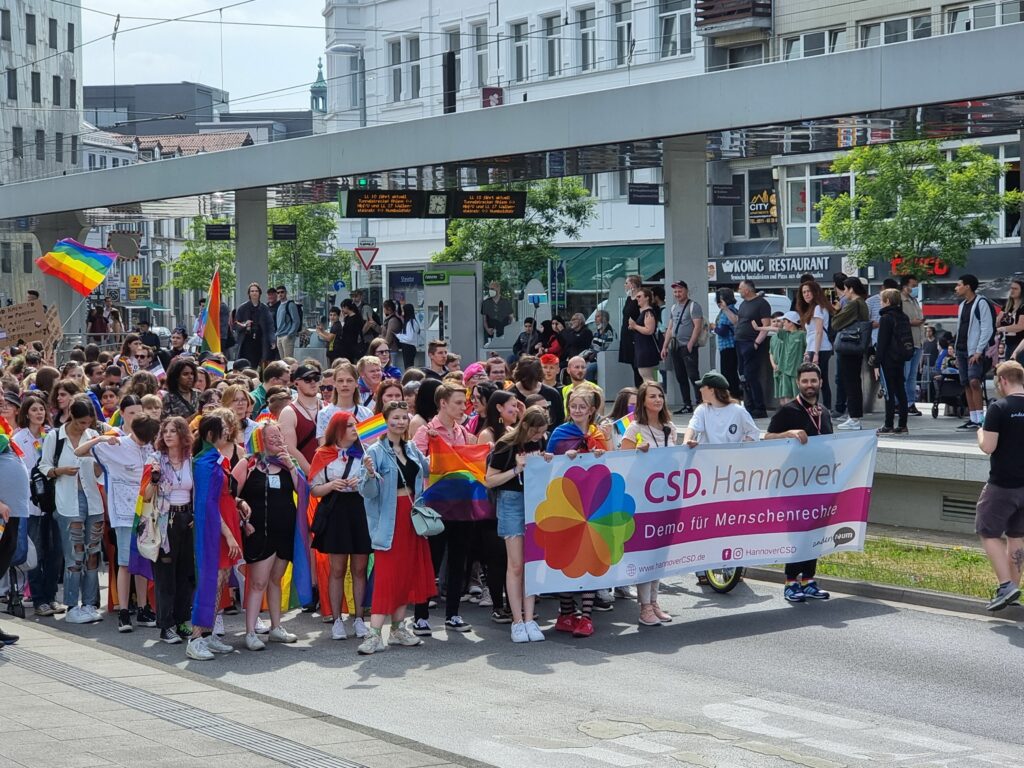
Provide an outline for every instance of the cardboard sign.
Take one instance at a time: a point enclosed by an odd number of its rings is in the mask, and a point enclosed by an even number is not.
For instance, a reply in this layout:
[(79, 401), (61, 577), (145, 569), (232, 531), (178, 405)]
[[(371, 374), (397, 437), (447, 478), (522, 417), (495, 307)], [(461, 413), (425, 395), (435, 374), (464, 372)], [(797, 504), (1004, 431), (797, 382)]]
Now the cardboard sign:
[(63, 338), (63, 327), (61, 321), (59, 312), (56, 306), (50, 306), (46, 311), (45, 315), (46, 319), (46, 335), (44, 341), (46, 349), (51, 349), (59, 343)]
[(47, 321), (42, 302), (38, 300), (31, 300), (0, 309), (0, 343), (9, 345), (21, 339), (27, 342), (36, 341), (45, 341), (47, 334)]

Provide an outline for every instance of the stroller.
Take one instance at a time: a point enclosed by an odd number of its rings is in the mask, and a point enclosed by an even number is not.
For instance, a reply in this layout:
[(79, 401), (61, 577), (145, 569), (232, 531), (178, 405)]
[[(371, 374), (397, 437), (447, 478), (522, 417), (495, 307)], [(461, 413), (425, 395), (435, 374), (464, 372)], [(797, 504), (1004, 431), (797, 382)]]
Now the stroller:
[(955, 371), (936, 374), (932, 379), (930, 397), (932, 404), (932, 418), (938, 418), (940, 405), (945, 405), (951, 414), (959, 418), (965, 418), (967, 411), (967, 405), (963, 386), (960, 382), (959, 373)]

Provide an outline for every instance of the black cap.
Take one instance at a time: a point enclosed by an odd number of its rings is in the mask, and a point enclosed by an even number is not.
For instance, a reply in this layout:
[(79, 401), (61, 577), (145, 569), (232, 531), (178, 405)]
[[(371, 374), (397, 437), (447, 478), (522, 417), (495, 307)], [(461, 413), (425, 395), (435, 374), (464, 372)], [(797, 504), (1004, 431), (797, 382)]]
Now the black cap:
[(291, 376), (291, 381), (295, 382), (313, 374), (319, 377), (322, 376), (321, 372), (315, 367), (304, 365), (300, 365)]

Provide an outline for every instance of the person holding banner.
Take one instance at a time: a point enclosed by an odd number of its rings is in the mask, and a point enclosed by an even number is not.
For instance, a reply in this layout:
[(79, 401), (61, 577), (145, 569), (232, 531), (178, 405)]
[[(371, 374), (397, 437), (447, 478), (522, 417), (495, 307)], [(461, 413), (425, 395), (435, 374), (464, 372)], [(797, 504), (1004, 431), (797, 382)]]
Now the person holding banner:
[(547, 414), (543, 408), (535, 406), (526, 410), (516, 426), (503, 434), (495, 444), (489, 456), (485, 484), (496, 494), (497, 533), (504, 540), (507, 553), (506, 592), (513, 617), (511, 628), (511, 640), (516, 643), (544, 641), (545, 637), (534, 618), (535, 595), (525, 595), (524, 568), (525, 506), (523, 492), (523, 474), (527, 457), (532, 454), (542, 454), (549, 461), (553, 454), (542, 453), (543, 439), (548, 427)]
[[(830, 411), (818, 402), (822, 381), (821, 370), (812, 363), (802, 363), (797, 370), (797, 386), (799, 393), (796, 398), (778, 409), (770, 421), (765, 439), (796, 439), (804, 446), (809, 437), (833, 433)], [(815, 579), (817, 559), (786, 564), (784, 598), (790, 602), (803, 602), (807, 599), (829, 600), (829, 593), (818, 588)], [(851, 399), (848, 404), (853, 409), (855, 403)]]
[[(600, 403), (600, 394), (594, 386), (580, 385), (573, 389), (568, 399), (569, 420), (555, 428), (548, 441), (547, 451), (553, 455), (567, 455), (571, 460), (584, 453), (593, 453), (598, 458), (608, 450), (607, 438), (595, 423)], [(559, 614), (555, 627), (556, 631), (571, 633), (575, 637), (589, 637), (594, 633), (592, 617), (596, 591), (585, 591), (580, 594), (580, 612), (577, 616), (575, 592), (559, 593)]]
[[(637, 405), (632, 423), (628, 426), (620, 444), (621, 450), (637, 450), (645, 454), (652, 448), (666, 447), (676, 444), (677, 433), (666, 405), (665, 391), (659, 382), (644, 381), (637, 391)], [(640, 605), (639, 623), (645, 626), (658, 626), (665, 622), (671, 622), (673, 617), (661, 608), (657, 600), (660, 581), (655, 580), (637, 584), (638, 601)]]

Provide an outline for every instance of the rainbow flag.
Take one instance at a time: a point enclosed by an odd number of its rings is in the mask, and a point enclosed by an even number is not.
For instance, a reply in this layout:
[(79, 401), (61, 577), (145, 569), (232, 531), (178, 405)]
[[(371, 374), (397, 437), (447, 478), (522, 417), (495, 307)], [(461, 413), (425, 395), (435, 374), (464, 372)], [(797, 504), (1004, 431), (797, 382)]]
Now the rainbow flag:
[[(218, 267), (212, 278), (206, 304), (201, 321), (202, 351), (208, 351), (218, 354), (222, 353), (221, 344), (220, 311), (221, 301), (221, 292), (219, 271)], [(224, 375), (223, 369), (219, 375)]]
[(137, 498), (130, 545), (129, 572), (134, 575), (139, 575), (151, 580), (153, 579), (152, 561), (142, 556), (138, 549), (138, 534), (143, 512), (146, 505), (155, 503), (155, 499), (149, 502), (144, 501), (143, 495), (148, 487), (152, 484), (152, 467), (148, 462), (144, 467), (139, 493)]
[(452, 446), (440, 438), (429, 438), (430, 477), (429, 484), (422, 496), (424, 503), (438, 512), (444, 520), (471, 521), (494, 518), (494, 511), (483, 481), (486, 473), (487, 459), (490, 449), (490, 444), (459, 446)]
[(356, 424), (356, 431), (360, 441), (367, 446), (379, 439), (387, 432), (386, 422), (383, 414), (378, 414), (370, 418)]
[(14, 433), (14, 430), (6, 419), (0, 416), (0, 453), (2, 453), (10, 448), (19, 457), (23, 456), (23, 453), (17, 444), (13, 442), (12, 438)]
[(258, 427), (251, 432), (246, 448), (247, 452), (250, 456), (255, 456), (264, 452), (264, 444), (263, 431), (261, 427)]
[(219, 378), (223, 378), (226, 373), (226, 368), (224, 364), (214, 360), (206, 360), (199, 366), (213, 376)]
[(620, 419), (614, 422), (613, 426), (616, 432), (621, 435), (624, 435), (629, 427), (634, 421), (632, 413), (628, 413)]
[(227, 462), (211, 444), (205, 442), (201, 451), (193, 460), (194, 496), (194, 521), (193, 525), (196, 572), (196, 585), (193, 598), (192, 624), (206, 629), (212, 628), (216, 611), (218, 573), (221, 545), (221, 514), (232, 515), (234, 503), (230, 494), (224, 492), (227, 485)]
[(117, 253), (88, 247), (70, 238), (57, 241), (53, 249), (36, 260), (37, 267), (43, 272), (61, 280), (82, 296), (86, 298), (103, 281), (118, 255)]
[(120, 428), (123, 426), (123, 417), (119, 409), (116, 409), (113, 413), (109, 418), (107, 422), (111, 427)]
[(275, 420), (268, 408), (264, 408), (257, 416), (255, 420), (258, 423), (263, 423)]

